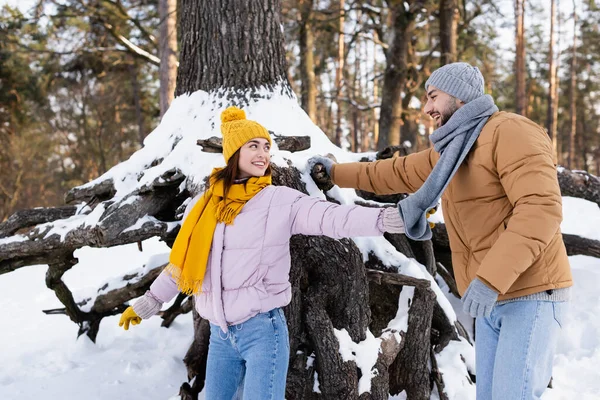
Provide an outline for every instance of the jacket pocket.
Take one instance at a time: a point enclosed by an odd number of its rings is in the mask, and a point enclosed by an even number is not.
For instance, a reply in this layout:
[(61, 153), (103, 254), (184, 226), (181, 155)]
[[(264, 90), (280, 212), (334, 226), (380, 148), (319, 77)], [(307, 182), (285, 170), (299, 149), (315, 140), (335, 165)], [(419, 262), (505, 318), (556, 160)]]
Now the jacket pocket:
[(493, 233), (491, 237), (490, 244), (490, 248), (493, 246), (498, 239), (505, 231), (507, 227), (507, 221), (503, 220), (499, 225), (498, 227)]

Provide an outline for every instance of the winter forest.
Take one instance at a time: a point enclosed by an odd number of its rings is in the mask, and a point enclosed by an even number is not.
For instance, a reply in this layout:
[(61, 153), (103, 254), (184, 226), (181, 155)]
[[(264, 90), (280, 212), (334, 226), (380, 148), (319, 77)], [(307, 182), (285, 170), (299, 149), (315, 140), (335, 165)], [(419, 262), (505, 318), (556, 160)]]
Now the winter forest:
[[(575, 281), (572, 299), (555, 358), (553, 376), (543, 400), (600, 399), (600, 321), (600, 178), (600, 5), (593, 0), (371, 0), (0, 0), (0, 377), (0, 399), (203, 399), (210, 324), (195, 311), (192, 298), (181, 294), (162, 309), (159, 316), (125, 332), (117, 326), (121, 312), (144, 293), (166, 265), (187, 203), (205, 189), (211, 169), (223, 165), (219, 114), (233, 104), (267, 128), (272, 136), (273, 182), (337, 203), (380, 207), (396, 203), (407, 194), (382, 195), (337, 187), (307, 167), (309, 157), (328, 154), (339, 162), (372, 161), (407, 155), (429, 148), (436, 124), (423, 108), (427, 100), (424, 84), (433, 70), (459, 60), (478, 67), (499, 109), (524, 115), (544, 128), (552, 142), (563, 203), (562, 233)], [(474, 320), (463, 312), (453, 270), (448, 234), (440, 208), (429, 220), (435, 223), (432, 240), (414, 241), (402, 234), (336, 240), (324, 237), (296, 235), (290, 241), (292, 300), (285, 310), (291, 340), (286, 399), (342, 399), (475, 400)]]

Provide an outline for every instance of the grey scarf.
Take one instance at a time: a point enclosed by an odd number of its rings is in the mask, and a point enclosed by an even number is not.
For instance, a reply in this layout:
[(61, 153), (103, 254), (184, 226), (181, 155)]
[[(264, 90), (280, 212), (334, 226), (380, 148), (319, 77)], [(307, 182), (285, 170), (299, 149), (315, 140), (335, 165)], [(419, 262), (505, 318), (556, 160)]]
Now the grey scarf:
[(405, 225), (406, 235), (413, 240), (429, 240), (433, 236), (426, 218), (426, 211), (436, 206), (442, 194), (478, 137), (483, 127), (491, 115), (498, 110), (491, 95), (484, 95), (473, 100), (458, 109), (444, 125), (433, 132), (430, 139), (434, 145), (434, 149), (440, 154), (440, 158), (423, 185), (418, 191), (399, 202), (398, 208)]

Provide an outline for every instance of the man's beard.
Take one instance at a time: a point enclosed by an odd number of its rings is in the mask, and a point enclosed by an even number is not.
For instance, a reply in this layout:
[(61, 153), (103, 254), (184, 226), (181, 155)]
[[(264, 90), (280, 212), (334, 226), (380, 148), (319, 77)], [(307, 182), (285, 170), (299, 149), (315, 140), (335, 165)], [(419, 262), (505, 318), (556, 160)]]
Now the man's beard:
[(446, 104), (445, 110), (439, 112), (440, 116), (440, 122), (439, 127), (440, 127), (447, 123), (447, 122), (451, 117), (458, 109), (458, 105), (456, 103), (456, 98), (451, 97)]

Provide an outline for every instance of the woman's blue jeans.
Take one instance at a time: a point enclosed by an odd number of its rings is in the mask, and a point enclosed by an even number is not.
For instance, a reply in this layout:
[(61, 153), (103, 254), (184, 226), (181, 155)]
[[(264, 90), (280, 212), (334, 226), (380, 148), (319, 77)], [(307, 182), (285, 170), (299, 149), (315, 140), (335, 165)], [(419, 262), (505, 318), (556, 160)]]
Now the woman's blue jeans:
[(244, 323), (227, 327), (229, 332), (225, 333), (217, 326), (211, 323), (211, 330), (208, 355), (205, 390), (205, 398), (212, 400), (230, 400), (235, 399), (252, 400), (281, 400), (285, 398), (286, 379), (289, 360), (289, 341), (287, 325), (284, 314), (280, 307), (267, 312), (258, 314)]
[(526, 300), (506, 303), (494, 307), (490, 316), (476, 318), (476, 384), (477, 400), (529, 400), (540, 399), (548, 384), (552, 374), (553, 358), (563, 322), (563, 316), (567, 309), (568, 302)]

